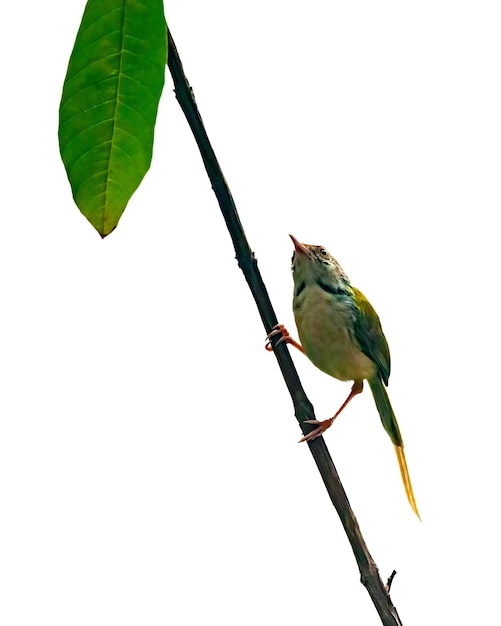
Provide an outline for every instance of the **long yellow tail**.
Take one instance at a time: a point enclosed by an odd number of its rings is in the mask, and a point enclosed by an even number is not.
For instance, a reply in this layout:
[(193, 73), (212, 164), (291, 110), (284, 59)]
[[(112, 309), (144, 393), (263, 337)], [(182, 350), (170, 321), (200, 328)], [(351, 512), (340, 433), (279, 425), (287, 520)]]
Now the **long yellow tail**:
[(418, 517), (421, 522), (421, 519), (414, 496), (411, 482), (407, 466), (403, 445), (403, 442), (401, 446), (395, 445), (395, 449), (405, 490), (406, 492), (407, 498), (413, 510)]
[(413, 510), (420, 520), (421, 520), (415, 499), (405, 457), (403, 441), (397, 421), (395, 416), (385, 387), (379, 375), (368, 381), (382, 422), (385, 429), (394, 444), (401, 474), (407, 498)]

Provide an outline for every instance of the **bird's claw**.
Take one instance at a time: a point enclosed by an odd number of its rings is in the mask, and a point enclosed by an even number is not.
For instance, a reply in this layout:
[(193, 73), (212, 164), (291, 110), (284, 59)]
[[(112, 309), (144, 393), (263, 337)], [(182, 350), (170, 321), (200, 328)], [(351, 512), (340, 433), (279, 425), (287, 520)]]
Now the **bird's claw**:
[(333, 418), (329, 418), (329, 419), (321, 421), (315, 420), (306, 420), (302, 423), (317, 425), (317, 428), (302, 437), (298, 443), (311, 441), (323, 435), (323, 434), (332, 424), (334, 420)]
[[(274, 347), (278, 346), (281, 343), (286, 343), (292, 345), (302, 352), (304, 352), (302, 346), (296, 341), (291, 337), (288, 331), (283, 324), (278, 324), (273, 327), (272, 331), (268, 334), (266, 338), (267, 342), (264, 348), (269, 351), (273, 351)], [(274, 343), (276, 344), (272, 345), (272, 338), (280, 334), (283, 335)]]
[(272, 338), (276, 336), (281, 334), (282, 336), (276, 341), (275, 346), (276, 346), (285, 341), (286, 343), (290, 337), (289, 333), (283, 324), (276, 324), (273, 328), (271, 332), (266, 336), (266, 342), (265, 349), (268, 351), (273, 351)]

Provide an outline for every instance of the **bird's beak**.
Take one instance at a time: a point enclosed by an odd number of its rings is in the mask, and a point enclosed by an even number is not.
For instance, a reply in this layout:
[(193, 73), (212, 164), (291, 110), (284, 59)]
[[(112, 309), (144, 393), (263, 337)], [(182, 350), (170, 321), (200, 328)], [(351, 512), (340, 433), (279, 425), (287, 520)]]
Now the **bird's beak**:
[(307, 248), (294, 237), (293, 235), (289, 234), (289, 235), (292, 240), (293, 241), (296, 252), (309, 256), (309, 252)]

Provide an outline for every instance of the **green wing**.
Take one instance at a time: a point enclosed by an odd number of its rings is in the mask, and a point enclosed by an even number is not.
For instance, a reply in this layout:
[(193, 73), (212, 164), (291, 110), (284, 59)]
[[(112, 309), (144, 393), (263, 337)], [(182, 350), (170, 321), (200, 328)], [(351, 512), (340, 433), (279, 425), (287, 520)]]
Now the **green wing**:
[(382, 328), (378, 315), (366, 297), (357, 289), (352, 287), (354, 294), (356, 305), (356, 317), (354, 325), (355, 335), (363, 353), (371, 359), (377, 366), (382, 379), (386, 386), (390, 375), (390, 354), (388, 344), (384, 334)]
[(362, 352), (372, 360), (377, 366), (379, 374), (368, 381), (383, 425), (395, 447), (402, 478), (409, 503), (420, 520), (407, 466), (404, 450), (404, 446), (400, 430), (384, 385), (387, 385), (390, 372), (390, 356), (388, 344), (384, 335), (378, 315), (370, 303), (360, 291), (352, 287), (356, 304), (354, 330)]

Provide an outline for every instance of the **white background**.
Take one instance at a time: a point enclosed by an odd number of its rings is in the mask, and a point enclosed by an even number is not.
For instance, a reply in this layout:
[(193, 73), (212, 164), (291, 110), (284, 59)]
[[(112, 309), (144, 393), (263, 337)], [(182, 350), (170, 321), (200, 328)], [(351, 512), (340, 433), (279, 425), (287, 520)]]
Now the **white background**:
[[(153, 165), (114, 233), (103, 242), (74, 205), (57, 146), (57, 115), (62, 82), (85, 2), (5, 3), (0, 10), (2, 74), (2, 175), (0, 218), (0, 620), (3, 625), (315, 624), (378, 625), (380, 621), (360, 580), (353, 555), (306, 446), (297, 444), (300, 432), (274, 357), (263, 350), (265, 333), (240, 270), (193, 139), (173, 95), (169, 73), (159, 111)], [(494, 2), (322, 2), (169, 0), (165, 11), (209, 133), (279, 318), (293, 331), (290, 231), (303, 242), (325, 244), (378, 310), (393, 354), (389, 391), (405, 440), (408, 463), (423, 523), (418, 522), (406, 500), (392, 446), (382, 427), (369, 391), (356, 399), (325, 437), (370, 549), (384, 579), (396, 568), (392, 596), (405, 626), (495, 623), (499, 618), (499, 312), (499, 225), (501, 154), (501, 52), (499, 4)], [(292, 355), (319, 418), (330, 417), (351, 388), (319, 372), (298, 352)]]

